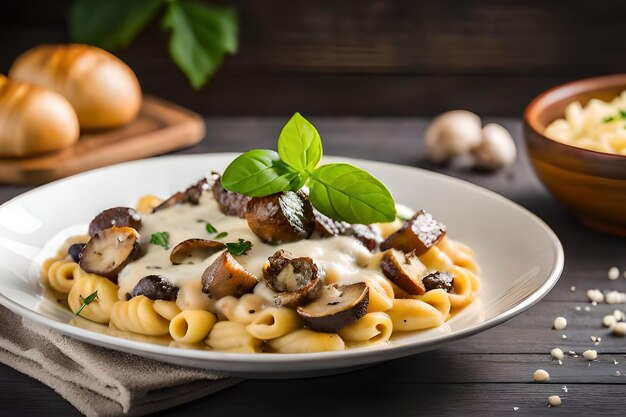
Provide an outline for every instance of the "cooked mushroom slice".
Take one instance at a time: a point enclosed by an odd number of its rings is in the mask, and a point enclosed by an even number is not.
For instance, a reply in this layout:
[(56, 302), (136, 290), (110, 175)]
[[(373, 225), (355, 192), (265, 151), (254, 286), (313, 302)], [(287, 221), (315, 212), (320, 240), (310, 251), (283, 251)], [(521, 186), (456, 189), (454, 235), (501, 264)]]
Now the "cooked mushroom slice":
[(141, 216), (133, 208), (125, 207), (115, 207), (103, 211), (92, 220), (89, 226), (88, 232), (90, 236), (93, 236), (102, 230), (115, 226), (120, 227), (131, 227), (137, 230), (141, 229)]
[(264, 266), (263, 271), (264, 280), (271, 289), (278, 293), (275, 302), (278, 306), (283, 306), (295, 307), (317, 297), (322, 287), (325, 274), (324, 270), (310, 257), (295, 257), (290, 253), (282, 249), (273, 254)]
[(155, 213), (159, 211), (173, 206), (179, 204), (185, 203), (187, 200), (187, 195), (183, 192), (177, 192), (171, 196), (153, 209), (152, 212)]
[(319, 297), (308, 305), (297, 308), (297, 312), (307, 326), (314, 330), (322, 332), (334, 333), (351, 323), (364, 316), (367, 312), (369, 300), (369, 293), (368, 286), (364, 283), (357, 283), (352, 285), (340, 286), (330, 286), (324, 287)]
[(323, 238), (330, 237), (338, 235), (342, 235), (346, 233), (346, 229), (350, 226), (347, 222), (343, 222), (335, 220), (325, 215), (317, 210), (318, 209), (313, 208), (314, 217), (315, 221), (315, 232), (318, 236)]
[(221, 212), (230, 216), (236, 216), (241, 218), (245, 218), (246, 208), (247, 204), (251, 197), (224, 189), (221, 182), (221, 175), (214, 173), (213, 178), (212, 192)]
[(446, 230), (445, 226), (433, 218), (432, 215), (420, 209), (411, 219), (407, 220), (399, 230), (388, 237), (381, 245), (382, 250), (393, 248), (401, 250), (407, 253), (414, 251), (419, 256), (427, 252), (431, 247), (435, 245), (444, 237)]
[(210, 296), (209, 297), (216, 300), (226, 296), (240, 297), (251, 290), (257, 284), (258, 279), (237, 262), (229, 252), (224, 252), (205, 270), (202, 276), (202, 291)]
[(201, 197), (204, 191), (207, 191), (210, 187), (207, 179), (203, 178), (196, 183), (185, 190), (185, 193), (187, 197), (188, 202), (194, 205), (198, 205)]
[(381, 262), (380, 267), (385, 276), (410, 294), (417, 295), (423, 294), (426, 290), (422, 282), (421, 277), (427, 273), (427, 269), (412, 252), (407, 255), (400, 251), (395, 249), (388, 249), (383, 255)]
[(454, 293), (453, 281), (454, 283), (454, 276), (448, 272), (442, 271), (438, 271), (425, 275), (422, 279), (426, 292), (435, 289), (442, 289), (449, 293)]
[(173, 248), (170, 254), (170, 260), (174, 265), (183, 264), (192, 264), (201, 262), (213, 254), (225, 248), (225, 244), (222, 242), (196, 238), (188, 239), (180, 243)]
[(337, 221), (323, 214), (317, 210), (313, 208), (315, 221), (315, 234), (320, 237), (324, 238), (338, 235), (347, 236), (352, 236), (361, 242), (365, 247), (371, 251), (377, 251), (383, 239), (379, 232), (368, 225), (358, 224), (350, 224), (346, 222)]
[(369, 250), (373, 252), (378, 250), (383, 240), (378, 230), (374, 229), (368, 225), (359, 224), (355, 224), (350, 226), (349, 235), (354, 237), (358, 240)]
[(153, 213), (178, 204), (189, 203), (193, 205), (198, 205), (202, 193), (210, 188), (207, 179), (203, 178), (193, 185), (188, 188), (183, 192), (177, 192), (171, 196), (162, 203), (153, 209)]
[(161, 300), (174, 301), (176, 300), (179, 289), (168, 281), (163, 277), (158, 275), (149, 275), (139, 280), (138, 282), (129, 295), (131, 298), (136, 296), (143, 295), (153, 300)]
[(139, 235), (135, 229), (130, 227), (113, 227), (101, 231), (91, 238), (81, 253), (81, 258), (79, 264), (84, 271), (106, 277), (117, 284), (117, 275), (128, 263), (136, 259), (139, 255)]
[(275, 194), (264, 197), (254, 197), (247, 203), (246, 219), (251, 230), (266, 243), (275, 244), (298, 241), (309, 237), (315, 228), (314, 218), (311, 204), (303, 194), (289, 191)]
[(77, 263), (80, 261), (81, 253), (83, 249), (86, 245), (85, 243), (77, 243), (70, 245), (67, 251), (68, 255), (71, 257), (73, 261)]

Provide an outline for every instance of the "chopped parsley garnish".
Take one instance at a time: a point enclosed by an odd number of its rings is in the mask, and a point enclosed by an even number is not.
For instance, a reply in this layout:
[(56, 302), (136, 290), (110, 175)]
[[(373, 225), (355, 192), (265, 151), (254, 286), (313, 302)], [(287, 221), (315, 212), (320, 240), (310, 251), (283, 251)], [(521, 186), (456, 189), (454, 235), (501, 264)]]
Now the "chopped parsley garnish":
[[(212, 224), (207, 221), (202, 219), (198, 219), (197, 222), (200, 223), (205, 223), (205, 228), (208, 234), (214, 234), (218, 233), (218, 231)], [(219, 239), (226, 236), (227, 234), (226, 232), (222, 232), (213, 238), (218, 239)]]
[(163, 231), (165, 232), (157, 232), (152, 234), (151, 237), (150, 243), (153, 244), (161, 246), (165, 249), (169, 249), (169, 236), (170, 238), (169, 232)]
[(80, 314), (86, 306), (93, 302), (98, 296), (98, 292), (97, 290), (91, 294), (85, 298), (81, 297), (83, 296), (78, 296), (82, 304), (75, 313), (75, 316), (80, 316)]
[(626, 119), (626, 110), (620, 109), (618, 115), (608, 116), (603, 119), (604, 124), (605, 123), (609, 123), (619, 119)]
[(214, 226), (207, 222), (205, 226), (206, 231), (211, 234), (216, 233), (218, 232), (216, 228)]
[(227, 250), (233, 255), (246, 255), (253, 245), (250, 241), (239, 238), (237, 242), (225, 243)]

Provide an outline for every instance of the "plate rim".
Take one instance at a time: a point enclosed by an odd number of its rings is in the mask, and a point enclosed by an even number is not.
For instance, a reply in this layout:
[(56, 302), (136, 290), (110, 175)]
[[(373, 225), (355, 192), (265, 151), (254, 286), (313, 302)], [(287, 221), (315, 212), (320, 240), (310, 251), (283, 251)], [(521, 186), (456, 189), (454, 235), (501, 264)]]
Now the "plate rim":
[[(77, 340), (93, 345), (153, 358), (166, 358), (194, 361), (187, 366), (203, 367), (201, 361), (208, 365), (208, 369), (227, 369), (221, 366), (217, 368), (211, 368), (213, 364), (236, 365), (273, 364), (307, 363), (319, 361), (350, 360), (346, 365), (361, 365), (383, 361), (433, 349), (445, 343), (456, 341), (496, 326), (524, 312), (541, 300), (555, 286), (563, 271), (565, 257), (563, 247), (557, 235), (540, 217), (521, 205), (495, 192), (465, 180), (418, 167), (366, 159), (334, 156), (324, 156), (325, 161), (339, 161), (380, 165), (395, 169), (417, 171), (427, 176), (435, 177), (445, 182), (465, 186), (484, 196), (497, 200), (514, 209), (520, 211), (537, 223), (549, 238), (555, 257), (551, 270), (544, 283), (513, 307), (483, 322), (455, 332), (436, 336), (416, 343), (394, 346), (356, 348), (330, 352), (323, 352), (284, 354), (233, 353), (204, 350), (183, 349), (146, 342), (126, 339), (92, 331), (66, 323), (62, 323), (21, 305), (0, 292), (0, 304), (18, 315)], [(32, 194), (67, 181), (99, 174), (106, 171), (136, 165), (149, 164), (180, 159), (231, 158), (238, 156), (240, 152), (217, 152), (211, 153), (172, 155), (150, 158), (111, 165), (74, 175), (37, 187), (16, 196), (0, 205), (0, 209)], [(382, 359), (378, 356), (383, 354), (387, 356)]]

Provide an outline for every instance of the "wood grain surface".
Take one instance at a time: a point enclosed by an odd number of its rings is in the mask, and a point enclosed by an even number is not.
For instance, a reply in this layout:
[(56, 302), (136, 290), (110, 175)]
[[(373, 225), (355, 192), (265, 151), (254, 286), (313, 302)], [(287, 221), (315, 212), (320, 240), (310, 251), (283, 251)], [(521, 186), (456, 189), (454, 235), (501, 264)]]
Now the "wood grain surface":
[[(504, 195), (531, 210), (548, 223), (561, 238), (566, 252), (565, 271), (556, 287), (539, 303), (528, 311), (499, 326), (436, 351), (412, 356), (343, 375), (296, 380), (248, 381), (220, 393), (159, 414), (165, 416), (250, 415), (279, 417), (333, 415), (363, 417), (388, 415), (399, 416), (421, 416), (584, 415), (605, 416), (622, 415), (626, 388), (626, 339), (612, 336), (601, 325), (602, 316), (624, 306), (592, 305), (586, 300), (585, 291), (590, 288), (626, 290), (626, 279), (607, 280), (607, 271), (612, 265), (626, 270), (626, 239), (591, 231), (580, 224), (542, 186), (531, 171), (524, 149), (518, 146), (521, 156), (513, 167), (496, 174), (479, 173), (470, 169), (465, 160), (448, 167), (435, 167), (423, 158), (422, 135), (428, 120), (415, 118), (339, 118), (311, 117), (324, 139), (326, 153), (398, 163), (435, 170), (473, 182)], [(207, 136), (202, 143), (180, 153), (195, 153), (245, 150), (253, 147), (272, 147), (287, 117), (281, 118), (206, 118)], [(76, 411), (47, 387), (7, 367), (0, 366), (0, 402), (3, 416), (77, 415)], [(554, 347), (579, 353), (587, 349), (597, 349), (599, 360), (592, 362), (567, 355), (561, 365), (551, 359), (549, 352)], [(489, 119), (508, 126), (520, 144), (521, 123), (515, 119)], [(0, 203), (24, 191), (26, 187), (0, 186)], [(532, 383), (532, 373), (539, 368), (546, 369), (552, 377), (548, 383)], [(563, 331), (551, 330), (555, 316), (568, 317), (568, 328)], [(560, 394), (563, 402), (560, 407), (547, 408), (547, 397)], [(602, 342), (595, 347), (590, 336), (602, 337)]]
[[(452, 107), (471, 108), (487, 114), (518, 115), (533, 96), (555, 83), (594, 75), (626, 71), (626, 55), (615, 50), (623, 31), (626, 3), (615, 0), (592, 1), (588, 0), (522, 0), (510, 1), (488, 0), (351, 0), (316, 2), (305, 0), (228, 0), (220, 2), (234, 6), (239, 11), (241, 40), (238, 54), (227, 59), (219, 74), (201, 93), (194, 92), (172, 62), (167, 53), (167, 36), (158, 24), (153, 24), (129, 47), (115, 52), (137, 72), (145, 90), (185, 105), (203, 114), (281, 114), (297, 108), (303, 112), (332, 115), (430, 115)], [(18, 54), (41, 42), (68, 42), (65, 16), (71, 0), (0, 1), (0, 72), (5, 72)]]

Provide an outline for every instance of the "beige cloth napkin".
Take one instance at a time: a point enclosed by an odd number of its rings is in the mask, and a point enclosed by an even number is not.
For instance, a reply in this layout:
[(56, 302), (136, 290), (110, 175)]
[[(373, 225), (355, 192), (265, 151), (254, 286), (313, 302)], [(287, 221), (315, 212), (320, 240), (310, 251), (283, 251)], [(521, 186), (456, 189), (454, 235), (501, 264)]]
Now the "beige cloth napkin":
[(52, 388), (86, 416), (139, 416), (165, 409), (203, 397), (238, 383), (240, 379), (224, 376), (214, 372), (171, 365), (133, 355), (91, 345), (77, 341), (21, 317), (0, 306), (0, 362), (5, 364), (46, 384)]

